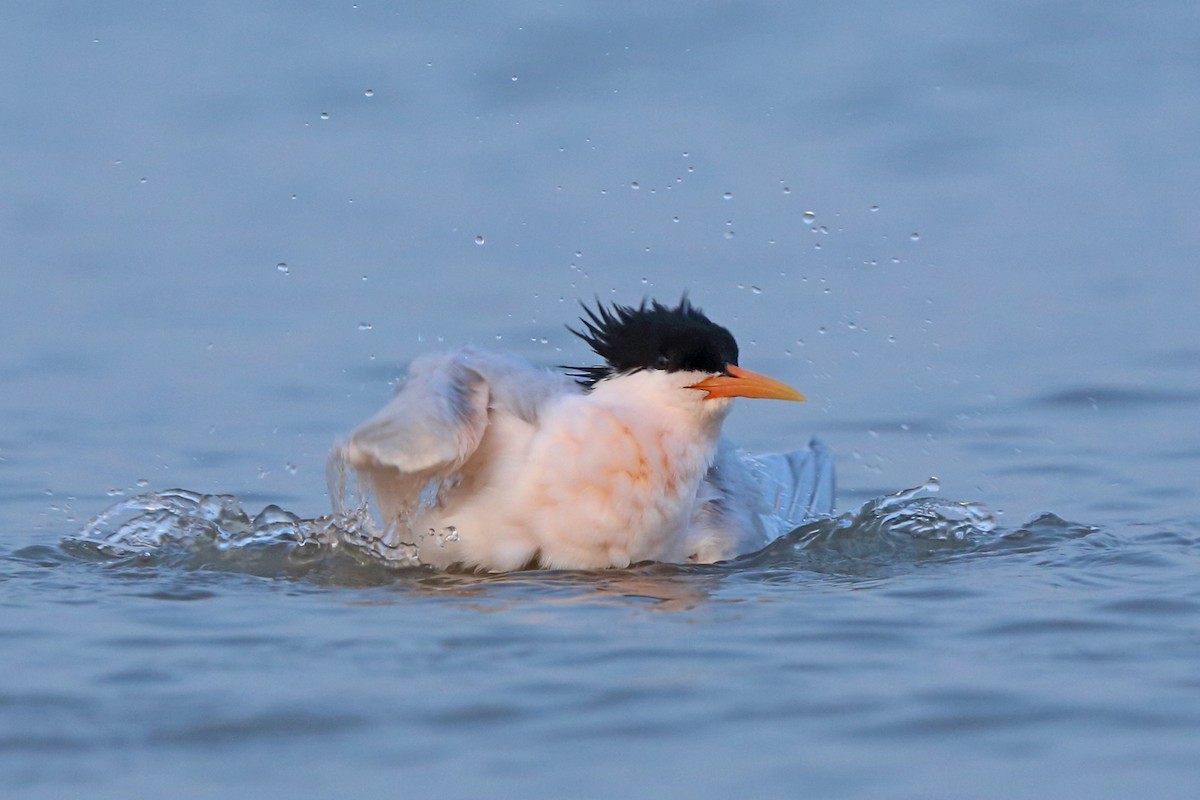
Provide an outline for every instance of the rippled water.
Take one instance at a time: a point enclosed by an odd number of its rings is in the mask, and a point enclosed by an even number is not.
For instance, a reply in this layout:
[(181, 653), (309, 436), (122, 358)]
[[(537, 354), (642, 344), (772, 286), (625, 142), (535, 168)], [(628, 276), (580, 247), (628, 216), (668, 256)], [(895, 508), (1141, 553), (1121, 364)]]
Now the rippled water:
[[(1194, 797), (1200, 784), (1200, 288), (1199, 253), (1200, 10), (1179, 0), (1132, 8), (1114, 3), (709, 4), (686, 9), (648, 4), (427, 6), (258, 4), (251, 10), (134, 3), (11, 6), (0, 13), (0, 68), (13, 79), (1, 111), (0, 296), (0, 784), (5, 798), (428, 795), (452, 797)], [(408, 360), (431, 349), (470, 343), (514, 352), (542, 366), (587, 361), (568, 332), (580, 299), (676, 299), (682, 290), (738, 336), (744, 364), (795, 384), (811, 402), (736, 407), (726, 431), (751, 452), (796, 448), (817, 432), (836, 452), (839, 510), (732, 564), (480, 576), (407, 567), (376, 546), (362, 520), (330, 515), (322, 471), (329, 445), (380, 405)]]

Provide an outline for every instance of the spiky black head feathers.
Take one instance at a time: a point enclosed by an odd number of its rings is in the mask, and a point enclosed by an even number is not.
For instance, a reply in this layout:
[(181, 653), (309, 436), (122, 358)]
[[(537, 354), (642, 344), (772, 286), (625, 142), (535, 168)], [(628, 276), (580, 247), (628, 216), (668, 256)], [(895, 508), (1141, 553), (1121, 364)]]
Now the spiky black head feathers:
[(738, 364), (738, 346), (730, 331), (710, 320), (684, 296), (677, 307), (671, 308), (654, 301), (644, 301), (637, 307), (614, 305), (607, 309), (598, 299), (595, 310), (583, 305), (586, 316), (580, 319), (585, 330), (568, 329), (584, 341), (605, 361), (604, 365), (571, 368), (571, 373), (582, 384), (589, 387), (612, 375), (649, 369), (722, 373), (728, 364)]

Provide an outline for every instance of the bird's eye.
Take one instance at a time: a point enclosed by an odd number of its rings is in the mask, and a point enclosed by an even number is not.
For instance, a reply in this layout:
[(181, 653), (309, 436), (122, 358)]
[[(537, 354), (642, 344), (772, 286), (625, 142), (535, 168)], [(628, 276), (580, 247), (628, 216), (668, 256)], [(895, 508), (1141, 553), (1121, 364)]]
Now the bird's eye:
[(666, 354), (659, 354), (655, 361), (655, 368), (660, 369), (667, 369), (671, 364), (671, 358)]

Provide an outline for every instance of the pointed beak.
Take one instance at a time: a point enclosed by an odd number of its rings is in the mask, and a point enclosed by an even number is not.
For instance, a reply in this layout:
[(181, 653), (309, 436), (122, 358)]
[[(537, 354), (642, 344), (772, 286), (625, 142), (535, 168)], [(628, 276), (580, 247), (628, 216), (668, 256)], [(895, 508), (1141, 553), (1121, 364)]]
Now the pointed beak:
[(784, 383), (764, 375), (731, 364), (726, 367), (727, 374), (709, 377), (686, 388), (707, 391), (707, 399), (727, 397), (739, 397), (804, 401), (805, 396)]

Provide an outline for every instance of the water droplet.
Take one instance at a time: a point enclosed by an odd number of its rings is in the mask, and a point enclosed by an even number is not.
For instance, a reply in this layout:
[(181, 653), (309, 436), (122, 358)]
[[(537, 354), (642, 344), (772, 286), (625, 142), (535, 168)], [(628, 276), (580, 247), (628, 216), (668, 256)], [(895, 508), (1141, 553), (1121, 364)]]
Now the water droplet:
[(914, 232), (910, 234), (910, 240), (914, 242), (918, 241), (920, 238), (919, 232)]
[(880, 207), (877, 205), (872, 205), (869, 210), (873, 213), (878, 212)]
[(144, 177), (141, 177), (139, 181), (140, 184), (145, 184), (148, 182), (148, 178)]
[(687, 158), (689, 157), (689, 152), (687, 151), (683, 151), (682, 153), (682, 157)]
[(477, 245), (481, 245), (485, 244), (485, 237), (482, 235), (475, 235), (474, 241)]
[(762, 293), (762, 289), (757, 286), (753, 285), (750, 287), (753, 294), (760, 294)]
[(630, 184), (632, 190), (639, 190), (640, 186), (638, 182), (635, 181)]
[(364, 96), (369, 97), (373, 97), (375, 93), (373, 89), (372, 89), (367, 88), (364, 92)]
[(734, 230), (728, 230), (724, 232), (724, 238), (728, 240), (734, 238), (735, 234)]
[(922, 488), (926, 491), (933, 492), (937, 492), (940, 490), (941, 486), (939, 479), (932, 475), (923, 485)]
[(680, 217), (676, 216), (673, 216), (672, 219), (673, 222), (677, 223), (680, 221)]
[(330, 119), (330, 114), (327, 112), (321, 112), (319, 116), (321, 120), (326, 120)]
[(514, 75), (511, 76), (511, 80), (512, 82), (516, 82), (519, 80), (518, 76), (514, 74)]
[(277, 271), (283, 274), (289, 274), (290, 268), (286, 262), (278, 262), (276, 266)]
[(298, 472), (297, 468), (292, 462), (287, 462), (284, 466), (285, 470), (292, 475), (296, 475)]
[(726, 191), (723, 195), (723, 199), (727, 201), (732, 200), (733, 196), (734, 195), (730, 192)]
[(110, 488), (106, 491), (106, 495), (110, 497), (114, 497), (123, 496), (125, 492), (123, 489), (118, 488)]
[(370, 322), (360, 322), (357, 327), (359, 331), (368, 331), (372, 330), (373, 326)]
[(790, 187), (784, 185), (783, 190), (782, 190), (784, 194), (789, 194), (792, 192), (791, 191)]
[(150, 484), (150, 480), (143, 478), (136, 480), (135, 485), (139, 488), (147, 488)]
[(806, 225), (812, 225), (815, 221), (815, 213), (811, 211), (805, 211), (803, 214), (803, 220)]

